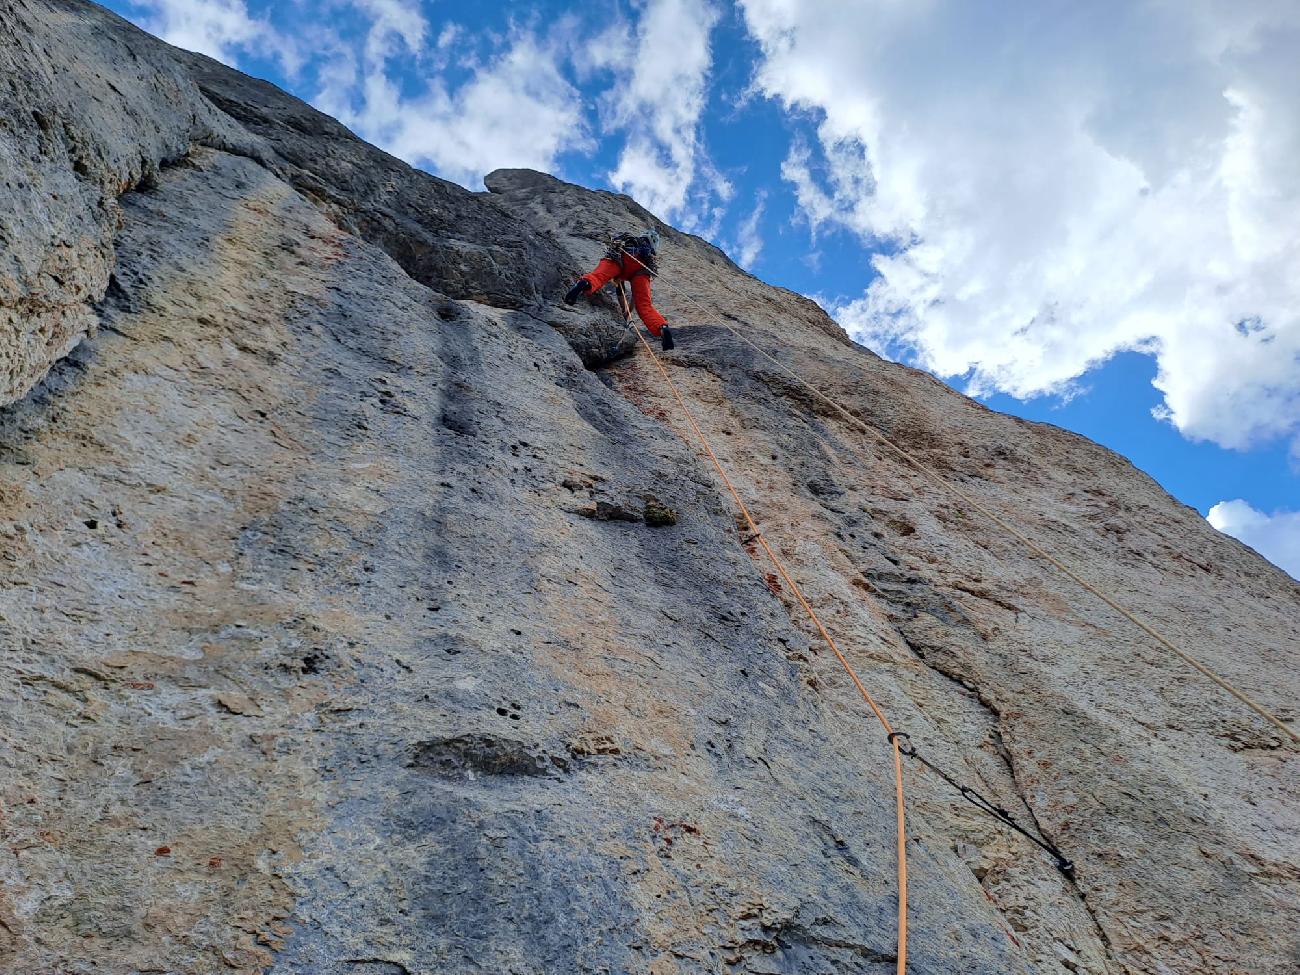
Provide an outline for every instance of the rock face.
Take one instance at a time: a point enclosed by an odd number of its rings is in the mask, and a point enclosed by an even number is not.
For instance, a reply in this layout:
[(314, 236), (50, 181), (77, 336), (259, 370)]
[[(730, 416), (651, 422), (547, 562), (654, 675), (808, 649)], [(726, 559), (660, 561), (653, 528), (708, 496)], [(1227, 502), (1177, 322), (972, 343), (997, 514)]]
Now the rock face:
[(163, 164), (181, 157), (196, 143), (247, 152), (250, 142), (243, 130), (204, 99), (179, 63), (157, 55), (158, 42), (144, 34), (119, 29), (101, 13), (88, 14), (76, 4), (44, 4), (7, 0), (0, 4), (0, 75), (5, 80), (0, 86), (0, 164), (5, 178), (0, 203), (0, 403), (20, 397), (96, 325), (93, 303), (103, 296), (113, 264), (113, 238), (119, 226), (121, 194), (148, 182)]
[(890, 973), (896, 965), (893, 780), (889, 746), (700, 461), (677, 405), (604, 296), (569, 310), (557, 298), (613, 231), (654, 221), (665, 237), (657, 300), (680, 336), (665, 364), (766, 533), (891, 718), (923, 751), (1076, 861), (1074, 879), (919, 766), (907, 766), (911, 973), (1294, 973), (1300, 965), (1300, 759), (1292, 742), (830, 411), (687, 299), (691, 294), (1285, 719), (1296, 718), (1300, 585), (1172, 499), (1120, 457), (1067, 432), (1005, 417), (852, 345), (814, 303), (747, 276), (714, 247), (659, 223), (630, 199), (519, 171), (494, 172), (478, 195), (408, 168), (277, 89), (160, 43), (96, 7), (69, 0), (0, 0), (0, 166), (0, 601), (0, 970), (16, 973)]

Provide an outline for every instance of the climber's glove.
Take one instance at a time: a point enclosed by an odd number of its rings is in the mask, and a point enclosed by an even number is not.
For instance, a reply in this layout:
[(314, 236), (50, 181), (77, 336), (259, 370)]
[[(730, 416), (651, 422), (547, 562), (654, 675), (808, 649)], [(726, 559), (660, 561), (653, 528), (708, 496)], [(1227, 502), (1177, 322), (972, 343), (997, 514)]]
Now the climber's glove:
[(578, 280), (569, 291), (564, 296), (564, 302), (569, 305), (574, 305), (579, 297), (591, 290), (591, 284), (586, 278)]

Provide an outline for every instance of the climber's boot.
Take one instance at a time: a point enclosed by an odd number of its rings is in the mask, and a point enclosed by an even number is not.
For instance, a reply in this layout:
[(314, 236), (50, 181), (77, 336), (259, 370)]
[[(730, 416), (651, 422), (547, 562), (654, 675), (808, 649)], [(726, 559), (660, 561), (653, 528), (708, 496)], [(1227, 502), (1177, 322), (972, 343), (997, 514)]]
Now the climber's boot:
[(670, 327), (665, 324), (661, 330), (661, 346), (663, 351), (668, 351), (674, 348), (675, 344)]

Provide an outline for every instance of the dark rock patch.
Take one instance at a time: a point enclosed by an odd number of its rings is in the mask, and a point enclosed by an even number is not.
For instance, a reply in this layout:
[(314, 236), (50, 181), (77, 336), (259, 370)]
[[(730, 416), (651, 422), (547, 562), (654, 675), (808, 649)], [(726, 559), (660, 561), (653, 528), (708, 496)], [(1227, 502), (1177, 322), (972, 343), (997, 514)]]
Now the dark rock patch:
[(676, 525), (678, 521), (678, 515), (675, 510), (660, 501), (652, 495), (646, 495), (644, 499), (644, 510), (643, 515), (645, 523), (652, 527), (664, 527)]
[(420, 742), (415, 746), (409, 767), (441, 777), (457, 779), (473, 779), (480, 776), (503, 777), (550, 777), (569, 770), (568, 758), (550, 755), (544, 750), (515, 739), (483, 734), (468, 734), (449, 738)]

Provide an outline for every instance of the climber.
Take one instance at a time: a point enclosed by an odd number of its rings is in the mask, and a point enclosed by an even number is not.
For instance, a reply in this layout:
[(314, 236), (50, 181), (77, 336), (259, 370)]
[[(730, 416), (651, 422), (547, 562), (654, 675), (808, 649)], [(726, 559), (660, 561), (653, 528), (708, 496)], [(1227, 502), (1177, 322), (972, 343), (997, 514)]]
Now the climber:
[(630, 282), (634, 306), (639, 317), (653, 336), (660, 338), (665, 351), (674, 348), (673, 336), (664, 318), (653, 306), (651, 294), (651, 278), (659, 273), (656, 259), (660, 238), (658, 231), (650, 227), (641, 235), (623, 234), (615, 238), (609, 249), (593, 271), (579, 279), (563, 298), (566, 303), (572, 306), (582, 294), (594, 294), (612, 280), (621, 287), (623, 281)]

